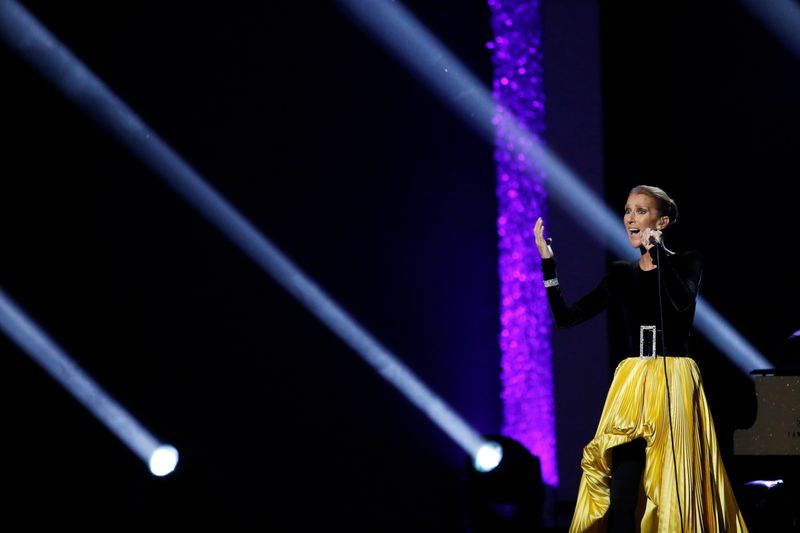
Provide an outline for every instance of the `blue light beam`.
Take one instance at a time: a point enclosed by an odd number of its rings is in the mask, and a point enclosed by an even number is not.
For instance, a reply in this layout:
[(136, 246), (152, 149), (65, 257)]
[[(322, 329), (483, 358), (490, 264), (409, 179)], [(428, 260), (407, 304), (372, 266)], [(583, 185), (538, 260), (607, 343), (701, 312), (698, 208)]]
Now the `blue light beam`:
[[(510, 133), (507, 137), (519, 139), (516, 149), (545, 176), (545, 184), (551, 197), (564, 207), (587, 232), (623, 259), (636, 259), (640, 253), (632, 249), (621, 222), (621, 214), (610, 210), (604, 203), (560, 158), (537, 139), (522, 122), (508, 112), (499, 114), (493, 96), (460, 61), (398, 2), (387, 0), (364, 2), (360, 0), (336, 0), (341, 8), (348, 13), (395, 57), (480, 135), (493, 144), (495, 140), (495, 128), (498, 123)], [(696, 313), (696, 326), (713, 343), (742, 371), (747, 374), (756, 369), (772, 368), (772, 364), (741, 337), (735, 329), (700, 296)]]
[(24, 58), (46, 78), (132, 152), (149, 168), (169, 185), (292, 295), (422, 411), (469, 454), (473, 457), (484, 443), (484, 439), (392, 353), (383, 346), (281, 252), (180, 157), (96, 76), (26, 10), (13, 0), (0, 0), (0, 34), (13, 49)]
[(800, 58), (800, 7), (794, 0), (741, 0), (741, 2), (760, 23), (779, 41), (798, 58)]
[(45, 371), (65, 388), (113, 433), (149, 466), (154, 475), (163, 476), (173, 471), (178, 461), (178, 452), (173, 446), (163, 444), (154, 437), (98, 385), (17, 306), (4, 292), (0, 289), (0, 328), (33, 358)]

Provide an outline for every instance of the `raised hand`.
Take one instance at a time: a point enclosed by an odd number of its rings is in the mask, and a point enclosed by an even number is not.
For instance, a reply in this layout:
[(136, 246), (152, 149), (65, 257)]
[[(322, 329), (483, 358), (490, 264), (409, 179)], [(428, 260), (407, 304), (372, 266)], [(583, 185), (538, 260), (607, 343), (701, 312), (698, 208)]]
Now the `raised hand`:
[(544, 228), (542, 219), (540, 216), (536, 222), (534, 229), (535, 242), (541, 258), (545, 259), (553, 257), (553, 251), (550, 245), (550, 239), (544, 239)]

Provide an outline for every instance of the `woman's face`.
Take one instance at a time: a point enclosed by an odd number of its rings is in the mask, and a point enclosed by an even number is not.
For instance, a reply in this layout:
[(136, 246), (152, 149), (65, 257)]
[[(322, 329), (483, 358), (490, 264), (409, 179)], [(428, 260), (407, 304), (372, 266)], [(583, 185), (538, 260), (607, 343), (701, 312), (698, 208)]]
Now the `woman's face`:
[(643, 244), (642, 239), (642, 231), (646, 228), (656, 228), (659, 218), (659, 214), (656, 208), (656, 200), (647, 194), (639, 193), (634, 193), (629, 196), (624, 209), (624, 222), (632, 247), (637, 248)]

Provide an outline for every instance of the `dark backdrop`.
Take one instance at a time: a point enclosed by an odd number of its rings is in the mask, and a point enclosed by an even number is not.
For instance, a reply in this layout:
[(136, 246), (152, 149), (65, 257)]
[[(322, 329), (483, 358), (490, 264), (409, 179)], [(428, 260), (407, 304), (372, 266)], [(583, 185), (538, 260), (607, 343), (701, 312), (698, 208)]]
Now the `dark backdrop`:
[[(5, 482), (8, 489), (3, 520), (25, 519), (30, 525), (67, 523), (102, 529), (114, 521), (269, 528), (289, 520), (298, 531), (334, 525), (362, 531), (463, 531), (463, 451), (178, 197), (5, 47), (0, 50), (3, 142), (0, 285), (98, 382), (158, 437), (181, 450), (179, 469), (167, 479), (150, 477), (142, 463), (9, 340), (2, 338)], [(227, 198), (478, 430), (495, 433), (500, 423), (494, 168), (492, 150), (329, 2), (224, 6), (149, 2), (97, 4), (28, 1), (27, 6)], [(797, 143), (797, 62), (740, 8), (715, 2), (701, 7), (600, 4), (606, 188), (610, 205), (620, 207), (630, 186), (640, 182), (660, 183), (679, 201), (682, 219), (669, 238), (674, 248), (698, 248), (708, 260), (702, 295), (767, 357), (798, 327), (794, 270), (788, 254), (797, 187), (792, 156)], [(491, 80), (488, 10), (483, 2), (442, 1), (405, 3), (484, 81)], [(751, 383), (698, 333), (692, 348), (701, 358), (722, 441), (753, 420)]]

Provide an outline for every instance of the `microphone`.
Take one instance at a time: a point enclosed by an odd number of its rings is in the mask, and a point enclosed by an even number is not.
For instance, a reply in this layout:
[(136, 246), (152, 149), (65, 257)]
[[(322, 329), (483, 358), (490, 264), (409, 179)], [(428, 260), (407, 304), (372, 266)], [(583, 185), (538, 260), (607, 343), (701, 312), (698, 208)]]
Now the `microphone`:
[[(648, 240), (650, 244), (652, 244), (656, 246), (662, 246), (663, 248), (663, 242), (659, 240), (658, 241), (652, 233), (649, 236)], [(658, 231), (657, 228), (656, 231)]]

